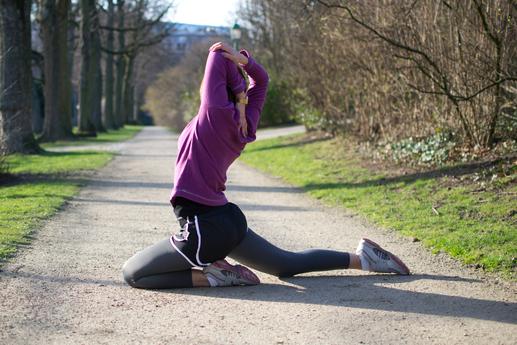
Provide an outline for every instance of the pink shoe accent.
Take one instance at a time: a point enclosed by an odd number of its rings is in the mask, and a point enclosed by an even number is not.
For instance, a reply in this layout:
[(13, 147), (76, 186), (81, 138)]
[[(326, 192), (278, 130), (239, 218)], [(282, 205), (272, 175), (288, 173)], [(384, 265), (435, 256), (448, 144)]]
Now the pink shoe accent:
[(244, 266), (240, 265), (231, 265), (225, 259), (214, 262), (211, 265), (219, 269), (233, 272), (237, 275), (250, 282), (250, 284), (260, 284), (260, 279), (251, 270)]

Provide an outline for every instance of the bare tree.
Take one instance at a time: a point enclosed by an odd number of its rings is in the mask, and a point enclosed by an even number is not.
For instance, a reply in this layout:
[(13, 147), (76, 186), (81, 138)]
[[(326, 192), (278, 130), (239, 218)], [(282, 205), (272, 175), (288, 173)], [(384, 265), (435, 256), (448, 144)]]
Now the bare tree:
[(97, 8), (95, 8), (95, 12), (92, 16), (92, 61), (94, 73), (94, 80), (95, 86), (93, 94), (93, 98), (92, 121), (97, 131), (105, 131), (102, 121), (102, 112), (103, 80), (101, 65), (101, 53), (100, 22)]
[(39, 150), (32, 133), (31, 116), (31, 95), (32, 91), (31, 66), (31, 29), (30, 18), (31, 0), (0, 0), (0, 151), (1, 155), (17, 152), (33, 152)]
[[(478, 0), (471, 3), (459, 2), (449, 4), (445, 2), (432, 4), (423, 2), (419, 4), (415, 3), (410, 7), (398, 4), (390, 4), (391, 9), (385, 10), (382, 17), (383, 22), (367, 16), (364, 5), (352, 6), (344, 1), (317, 1), (325, 7), (344, 11), (352, 21), (394, 49), (393, 54), (398, 58), (406, 60), (410, 66), (417, 69), (423, 78), (423, 83), (419, 85), (409, 82), (408, 86), (421, 93), (445, 96), (452, 103), (461, 122), (465, 134), (472, 143), (480, 145), (489, 145), (493, 142), (496, 123), (503, 103), (502, 94), (502, 84), (517, 80), (517, 76), (508, 72), (515, 56), (512, 37), (516, 32), (511, 0), (502, 0), (489, 2)], [(482, 106), (475, 101), (488, 94), (492, 98), (490, 110), (480, 117), (469, 113), (472, 107), (476, 107), (476, 112), (484, 112)], [(402, 25), (396, 22), (403, 14), (410, 25)], [(474, 50), (483, 47), (486, 53), (480, 54)], [(431, 30), (440, 30), (442, 35), (433, 35)], [(478, 74), (477, 79), (468, 74), (470, 70)]]
[[(106, 60), (105, 76), (104, 99), (105, 100), (104, 107), (104, 125), (106, 129), (114, 129), (116, 125), (114, 117), (114, 96), (113, 98), (114, 90), (114, 56), (111, 52), (107, 52), (105, 62)], [(107, 19), (107, 27), (113, 27), (114, 25), (115, 13), (113, 0), (108, 0)], [(107, 30), (106, 47), (108, 51), (114, 51), (114, 30)]]
[(395, 140), (411, 136), (424, 137), (445, 131), (451, 133), (459, 140), (472, 146), (488, 147), (499, 138), (510, 135), (500, 126), (502, 118), (512, 120), (517, 106), (515, 91), (517, 84), (517, 7), (512, 0), (435, 1), (361, 0), (245, 0), (241, 9), (241, 17), (249, 22), (251, 39), (260, 57), (272, 71), (272, 83), (279, 79), (287, 82), (298, 105), (299, 117), (309, 126), (317, 126), (335, 134), (346, 133), (356, 135), (362, 140)]
[(208, 47), (215, 41), (223, 39), (214, 37), (209, 40), (198, 42), (192, 46), (178, 65), (167, 69), (158, 75), (156, 79), (147, 89), (145, 95), (145, 103), (144, 108), (152, 113), (157, 124), (169, 126), (177, 130), (181, 130), (184, 126), (196, 113), (198, 109), (200, 101), (199, 89), (203, 76)]
[(97, 70), (99, 66), (95, 64), (94, 42), (95, 38), (94, 31), (95, 27), (93, 23), (97, 14), (96, 9), (96, 4), (95, 0), (80, 0), (81, 12), (81, 67), (80, 90), (80, 104), (78, 124), (78, 131), (80, 135), (96, 136), (96, 128), (93, 119), (95, 108), (95, 88), (98, 86), (97, 81)]
[(135, 63), (138, 56), (143, 50), (160, 43), (164, 38), (168, 36), (172, 27), (169, 25), (162, 25), (161, 20), (172, 5), (171, 1), (162, 4), (160, 1), (141, 0), (137, 0), (126, 6), (124, 2), (117, 2), (118, 27), (114, 27), (104, 26), (103, 29), (118, 32), (118, 46), (116, 51), (109, 50), (107, 46), (103, 48), (107, 53), (111, 53), (118, 56), (117, 62), (115, 88), (115, 112), (120, 124), (136, 121), (136, 112), (137, 106), (134, 106), (134, 97), (135, 93), (134, 78)]
[(43, 140), (52, 141), (65, 138), (72, 136), (71, 111), (71, 89), (69, 59), (68, 52), (69, 48), (68, 44), (70, 5), (70, 0), (40, 0), (39, 19), (41, 26), (43, 46), (45, 85), (44, 83), (45, 105), (45, 115), (43, 133)]
[[(118, 128), (124, 125), (123, 110), (122, 106), (123, 104), (123, 93), (124, 77), (126, 69), (127, 59), (124, 54), (117, 54), (115, 77), (115, 85), (114, 110), (116, 127)], [(125, 0), (117, 0), (117, 11), (118, 51), (121, 52), (125, 51), (126, 47), (125, 40), (125, 10), (124, 8)], [(113, 52), (107, 51), (107, 53), (115, 53)]]

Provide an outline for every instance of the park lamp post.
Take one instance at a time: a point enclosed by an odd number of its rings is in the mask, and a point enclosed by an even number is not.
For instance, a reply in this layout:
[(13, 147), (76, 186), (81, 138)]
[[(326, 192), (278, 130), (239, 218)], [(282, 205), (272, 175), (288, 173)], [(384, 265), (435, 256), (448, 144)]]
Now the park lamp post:
[(230, 32), (231, 39), (233, 44), (233, 48), (238, 51), (239, 49), (239, 44), (241, 37), (242, 34), (240, 26), (236, 23), (235, 23)]

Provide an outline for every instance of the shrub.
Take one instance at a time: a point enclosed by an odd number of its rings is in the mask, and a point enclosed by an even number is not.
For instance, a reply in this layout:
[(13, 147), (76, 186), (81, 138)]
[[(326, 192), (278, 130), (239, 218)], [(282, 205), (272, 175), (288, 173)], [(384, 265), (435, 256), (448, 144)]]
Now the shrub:
[(260, 126), (264, 127), (292, 123), (294, 122), (294, 116), (295, 112), (294, 105), (294, 95), (293, 90), (287, 82), (276, 78), (271, 78), (266, 99), (260, 120)]
[(430, 165), (430, 164), (439, 165), (445, 163), (449, 158), (452, 151), (456, 145), (453, 134), (451, 133), (439, 132), (431, 136), (422, 139), (418, 139), (411, 137), (386, 146), (386, 153), (394, 160), (398, 162), (405, 162)]

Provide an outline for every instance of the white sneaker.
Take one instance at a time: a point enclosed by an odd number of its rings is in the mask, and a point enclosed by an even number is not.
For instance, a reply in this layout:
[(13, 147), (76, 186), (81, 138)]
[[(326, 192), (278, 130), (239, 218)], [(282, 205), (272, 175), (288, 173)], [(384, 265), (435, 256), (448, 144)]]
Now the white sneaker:
[(375, 272), (388, 273), (396, 273), (402, 275), (410, 275), (410, 269), (395, 255), (384, 249), (374, 242), (363, 237), (360, 241), (356, 251), (356, 253), (360, 258), (363, 271), (364, 270)]
[(240, 265), (232, 265), (224, 260), (220, 260), (211, 264), (203, 269), (203, 272), (207, 277), (211, 284), (215, 283), (215, 286), (227, 286), (250, 285), (255, 285), (260, 284), (259, 278), (250, 270), (244, 266)]

